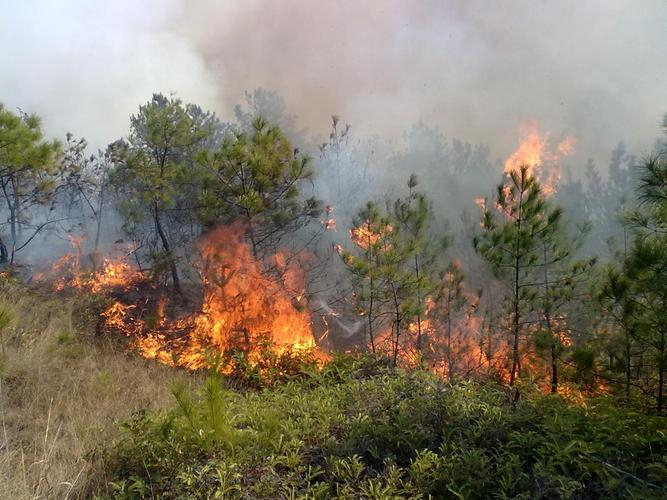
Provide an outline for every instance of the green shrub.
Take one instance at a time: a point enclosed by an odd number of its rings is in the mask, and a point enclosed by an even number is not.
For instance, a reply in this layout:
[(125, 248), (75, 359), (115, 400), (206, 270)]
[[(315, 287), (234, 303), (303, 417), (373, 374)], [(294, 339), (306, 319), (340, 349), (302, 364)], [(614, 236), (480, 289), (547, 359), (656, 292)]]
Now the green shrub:
[(274, 343), (269, 339), (265, 339), (258, 342), (252, 350), (235, 349), (221, 356), (217, 355), (209, 356), (209, 365), (217, 372), (226, 374), (227, 382), (238, 389), (262, 389), (295, 380), (302, 380), (310, 377), (318, 372), (318, 362), (314, 349), (308, 350), (277, 349)]
[(213, 376), (195, 397), (180, 388), (175, 389), (176, 407), (164, 414), (141, 414), (124, 424), (124, 439), (109, 453), (109, 474), (117, 496), (156, 496), (168, 498), (208, 498), (217, 495), (234, 498), (518, 498), (659, 498), (667, 484), (667, 427), (663, 418), (641, 415), (614, 407), (609, 399), (588, 400), (584, 406), (574, 406), (559, 397), (528, 393), (517, 406), (510, 404), (502, 387), (469, 383), (450, 385), (425, 372), (393, 370), (370, 357), (337, 357), (318, 374), (291, 379), (260, 391), (240, 392), (227, 387), (223, 378)]

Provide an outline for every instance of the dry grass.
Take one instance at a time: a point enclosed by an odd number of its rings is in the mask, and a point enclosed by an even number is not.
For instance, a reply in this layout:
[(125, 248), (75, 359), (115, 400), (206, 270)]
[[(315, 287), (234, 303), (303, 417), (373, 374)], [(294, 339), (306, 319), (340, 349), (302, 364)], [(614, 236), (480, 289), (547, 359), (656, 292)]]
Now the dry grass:
[(67, 298), (37, 294), (17, 285), (4, 285), (1, 290), (0, 313), (4, 310), (10, 318), (9, 324), (0, 333), (0, 482), (0, 498), (78, 498), (90, 496), (93, 491), (104, 492), (105, 484), (102, 448), (118, 437), (117, 422), (140, 410), (163, 408), (172, 403), (171, 384), (178, 379), (194, 384), (194, 377), (184, 372), (159, 365), (123, 352), (117, 339), (94, 339), (94, 326), (80, 320), (81, 297)]

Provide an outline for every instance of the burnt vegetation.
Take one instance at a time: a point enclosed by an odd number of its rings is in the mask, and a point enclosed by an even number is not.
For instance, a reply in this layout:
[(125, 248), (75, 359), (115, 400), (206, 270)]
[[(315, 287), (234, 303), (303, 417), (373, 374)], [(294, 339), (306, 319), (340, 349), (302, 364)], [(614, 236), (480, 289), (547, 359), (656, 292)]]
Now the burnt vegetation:
[[(568, 137), (556, 142), (530, 128), (506, 161), (491, 159), (489, 147), (443, 138), (438, 130), (419, 123), (408, 134), (401, 152), (358, 136), (334, 115), (328, 140), (308, 139), (275, 93), (258, 90), (235, 110), (236, 122), (228, 123), (196, 105), (157, 93), (130, 118), (127, 135), (94, 153), (83, 139), (68, 134), (63, 142), (44, 139), (38, 117), (0, 107), (0, 287), (0, 478), (17, 477), (0, 496), (155, 498), (659, 498), (667, 487), (667, 396), (667, 147), (662, 139), (640, 159), (620, 146), (613, 150), (608, 172), (589, 161), (581, 178), (561, 174), (575, 141)], [(75, 418), (66, 388), (31, 372), (38, 367), (25, 362), (32, 354), (62, 379), (92, 373), (77, 389), (84, 399), (104, 392), (113, 395), (90, 420)], [(161, 400), (152, 403), (148, 388), (132, 396), (114, 386), (114, 375), (141, 372)], [(36, 407), (48, 415), (38, 423), (45, 435), (40, 446), (20, 419)], [(99, 439), (74, 440), (97, 426)], [(56, 395), (30, 394), (29, 383)], [(56, 363), (66, 360), (73, 365), (71, 372)]]

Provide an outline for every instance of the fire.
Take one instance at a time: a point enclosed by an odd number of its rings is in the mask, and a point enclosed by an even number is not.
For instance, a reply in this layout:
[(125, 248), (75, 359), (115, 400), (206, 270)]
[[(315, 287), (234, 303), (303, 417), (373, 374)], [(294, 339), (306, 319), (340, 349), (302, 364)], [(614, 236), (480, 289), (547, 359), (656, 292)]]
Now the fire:
[[(48, 274), (52, 277), (56, 276), (54, 285), (57, 290), (63, 290), (69, 287), (88, 290), (94, 293), (100, 293), (117, 288), (128, 289), (145, 279), (142, 273), (136, 270), (126, 261), (122, 258), (113, 259), (104, 258), (101, 269), (97, 271), (83, 271), (80, 254), (68, 253), (59, 259)], [(47, 276), (42, 273), (35, 279), (43, 279)]]
[(336, 231), (336, 221), (333, 215), (334, 209), (330, 204), (325, 207), (326, 219), (320, 221), (325, 230), (330, 231)]
[(145, 280), (144, 274), (135, 269), (127, 260), (127, 252), (113, 251), (113, 257), (100, 258), (99, 254), (89, 254), (84, 258), (82, 247), (85, 237), (70, 235), (68, 239), (74, 251), (66, 253), (55, 262), (50, 269), (38, 273), (33, 276), (34, 281), (43, 281), (48, 280), (52, 282), (55, 289), (60, 291), (70, 288), (87, 290), (97, 294), (106, 292), (116, 289), (128, 290)]
[(74, 244), (76, 251), (62, 256), (41, 279), (50, 279), (57, 290), (78, 289), (115, 298), (101, 315), (102, 330), (118, 332), (130, 338), (130, 346), (143, 356), (169, 365), (195, 369), (207, 366), (210, 354), (223, 356), (235, 350), (245, 351), (251, 363), (258, 345), (269, 342), (278, 355), (290, 352), (314, 352), (319, 359), (325, 359), (325, 354), (318, 351), (311, 327), (310, 313), (307, 301), (304, 269), (311, 259), (307, 254), (295, 255), (281, 250), (265, 261), (257, 260), (245, 238), (245, 228), (240, 223), (210, 231), (198, 244), (199, 256), (198, 268), (203, 286), (203, 299), (201, 307), (193, 313), (181, 312), (184, 305), (171, 307), (170, 300), (127, 260), (127, 254), (114, 258), (106, 258), (94, 269), (84, 264), (80, 244)]
[(486, 199), (481, 197), (474, 198), (474, 203), (479, 207), (481, 211), (485, 211), (486, 209), (486, 205), (487, 201)]
[(236, 348), (247, 349), (267, 336), (279, 350), (310, 350), (317, 347), (311, 329), (310, 314), (304, 297), (305, 287), (304, 277), (301, 271), (304, 257), (291, 259), (283, 252), (279, 252), (273, 259), (271, 272), (267, 272), (260, 261), (253, 256), (250, 246), (243, 240), (244, 228), (239, 224), (223, 227), (209, 233), (199, 245), (203, 264), (204, 301), (202, 312), (195, 320), (195, 336), (206, 344), (213, 345), (221, 352)]
[(505, 161), (504, 168), (504, 173), (518, 172), (521, 167), (527, 167), (529, 175), (533, 176), (541, 182), (543, 192), (548, 195), (553, 194), (560, 180), (560, 169), (557, 163), (560, 158), (571, 155), (574, 149), (575, 139), (568, 136), (553, 148), (550, 146), (549, 135), (540, 136), (535, 122), (526, 122), (521, 128), (521, 134), (522, 138), (518, 147)]
[(372, 224), (367, 219), (364, 223), (349, 230), (351, 240), (359, 247), (367, 250), (376, 245), (380, 239), (385, 234), (390, 234), (393, 230), (392, 224), (386, 224), (382, 231), (375, 231), (371, 228)]
[(80, 258), (80, 253), (67, 253), (54, 263), (51, 270), (47, 272), (38, 274), (34, 279), (41, 280), (55, 276), (54, 287), (58, 290), (63, 290), (68, 286), (72, 286), (79, 289), (81, 285)]
[(105, 311), (101, 313), (102, 318), (104, 318), (106, 326), (120, 331), (128, 336), (139, 335), (143, 329), (143, 322), (134, 319), (131, 311), (137, 307), (134, 305), (127, 305), (117, 301), (114, 301)]
[(143, 274), (132, 267), (129, 263), (124, 260), (113, 260), (104, 258), (102, 270), (93, 274), (87, 284), (93, 293), (100, 293), (104, 291), (120, 287), (126, 289), (144, 280)]
[(359, 226), (349, 230), (350, 237), (354, 243), (363, 248), (369, 248), (377, 243), (380, 237), (380, 235), (371, 231), (367, 226), (371, 225), (367, 222), (363, 225)]

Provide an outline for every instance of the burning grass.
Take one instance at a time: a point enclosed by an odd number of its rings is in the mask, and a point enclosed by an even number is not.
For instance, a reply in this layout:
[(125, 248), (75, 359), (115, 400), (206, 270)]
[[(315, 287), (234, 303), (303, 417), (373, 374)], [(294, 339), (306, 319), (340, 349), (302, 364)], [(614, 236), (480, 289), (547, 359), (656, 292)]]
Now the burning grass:
[[(329, 358), (318, 345), (312, 326), (312, 313), (308, 303), (305, 272), (310, 257), (281, 251), (261, 261), (248, 241), (246, 227), (237, 223), (210, 231), (197, 243), (197, 257), (192, 259), (199, 278), (188, 301), (168, 293), (165, 287), (155, 285), (155, 277), (137, 269), (128, 261), (129, 249), (117, 248), (106, 257), (95, 255), (86, 266), (83, 262), (81, 241), (72, 240), (75, 251), (61, 258), (50, 271), (38, 279), (52, 282), (56, 291), (83, 290), (101, 298), (106, 304), (100, 311), (96, 331), (101, 335), (120, 334), (127, 338), (129, 347), (146, 358), (154, 359), (162, 364), (195, 370), (214, 367), (228, 374), (240, 366), (264, 369), (269, 349), (276, 360), (274, 367), (291, 357), (306, 357), (321, 362)], [(491, 335), (484, 331), (475, 306), (453, 323), (450, 318), (444, 325), (443, 318), (452, 314), (431, 314), (433, 296), (424, 300), (428, 306), (417, 322), (412, 322), (393, 348), (398, 352), (398, 364), (412, 367), (428, 367), (434, 372), (453, 380), (456, 376), (467, 378), (480, 376), (507, 381), (509, 349), (502, 341), (491, 350)], [(534, 124), (524, 128), (524, 139), (505, 164), (506, 174), (526, 165), (530, 174), (543, 180), (544, 192), (552, 192), (558, 177), (558, 159), (572, 150), (573, 140), (568, 138), (555, 146), (550, 145), (548, 136), (540, 137)], [(379, 242), (382, 234), (391, 234), (396, 229), (386, 222), (379, 230), (367, 221), (350, 231), (351, 240), (366, 251)], [(377, 331), (377, 352), (392, 348), (392, 328)], [(532, 373), (546, 373), (539, 355), (532, 353), (522, 366), (533, 368)], [(563, 333), (562, 344), (571, 340)], [(472, 304), (476, 299), (471, 296), (465, 300)], [(414, 338), (420, 338), (418, 349)]]
[(137, 270), (124, 257), (104, 258), (97, 267), (83, 266), (81, 252), (67, 254), (57, 262), (49, 272), (38, 277), (38, 281), (49, 281), (57, 291), (80, 290), (108, 299), (106, 307), (100, 313), (97, 329), (100, 334), (120, 333), (128, 338), (130, 347), (145, 357), (167, 365), (182, 367), (193, 370), (210, 367), (213, 359), (224, 358), (223, 369), (232, 363), (234, 353), (241, 351), (250, 363), (260, 364), (257, 352), (260, 345), (271, 345), (278, 357), (305, 354), (324, 360), (326, 355), (318, 349), (311, 327), (311, 319), (306, 298), (304, 264), (308, 257), (279, 252), (266, 262), (259, 262), (244, 239), (244, 226), (235, 224), (212, 231), (198, 242), (199, 258), (196, 265), (201, 278), (201, 289), (196, 289), (193, 295), (202, 297), (186, 302), (155, 285), (148, 275)]
[[(96, 260), (97, 266), (83, 265), (81, 251), (66, 255), (58, 261), (50, 272), (39, 277), (40, 283), (49, 282), (62, 294), (86, 292), (97, 302), (97, 307), (89, 311), (95, 318), (97, 334), (104, 337), (125, 337), (127, 348), (162, 364), (192, 370), (214, 368), (251, 386), (265, 386), (299, 374), (299, 369), (293, 368), (303, 363), (319, 367), (330, 357), (320, 349), (313, 334), (303, 269), (309, 257), (279, 252), (265, 262), (259, 262), (245, 238), (243, 226), (236, 224), (212, 231), (199, 241), (197, 267), (201, 283), (190, 295), (189, 302), (168, 293), (165, 288), (156, 285), (149, 274), (137, 270), (122, 254)], [(508, 376), (509, 344), (500, 341), (491, 349), (489, 335), (476, 312), (476, 298), (471, 295), (466, 297), (469, 308), (453, 314), (457, 319), (443, 322), (449, 313), (439, 311), (430, 297), (426, 300), (428, 307), (420, 322), (408, 325), (406, 335), (401, 336), (399, 363), (402, 367), (426, 368), (452, 381), (456, 378), (484, 378), (507, 382)], [(548, 390), (547, 369), (540, 355), (532, 352), (523, 364), (543, 379), (532, 379)], [(376, 351), (390, 356), (392, 345), (391, 328), (377, 332)], [(419, 329), (423, 338), (422, 350), (418, 351), (413, 343)], [(447, 289), (452, 288), (451, 277), (445, 272), (442, 285)]]
[[(203, 377), (119, 352), (118, 337), (94, 335), (98, 312), (107, 306), (95, 295), (76, 293), (71, 297), (5, 284), (0, 311), (7, 311), (3, 331), (0, 412), (4, 432), (0, 454), (0, 498), (86, 498), (95, 495), (115, 496), (204, 497), (220, 494), (232, 498), (283, 498), (292, 495), (366, 497), (378, 492), (384, 497), (442, 496), (454, 491), (464, 496), (521, 495), (658, 497), (664, 486), (664, 419), (616, 409), (603, 399), (542, 396), (534, 387), (522, 386), (522, 400), (513, 406), (501, 386), (485, 384), (449, 384), (427, 372), (394, 370), (383, 357), (340, 356), (320, 368), (314, 358), (283, 354), (268, 342), (260, 342), (254, 363), (241, 355), (229, 357), (227, 376), (214, 375), (197, 391)], [(264, 387), (263, 391), (243, 390), (248, 387)], [(116, 423), (123, 422), (120, 436)]]

